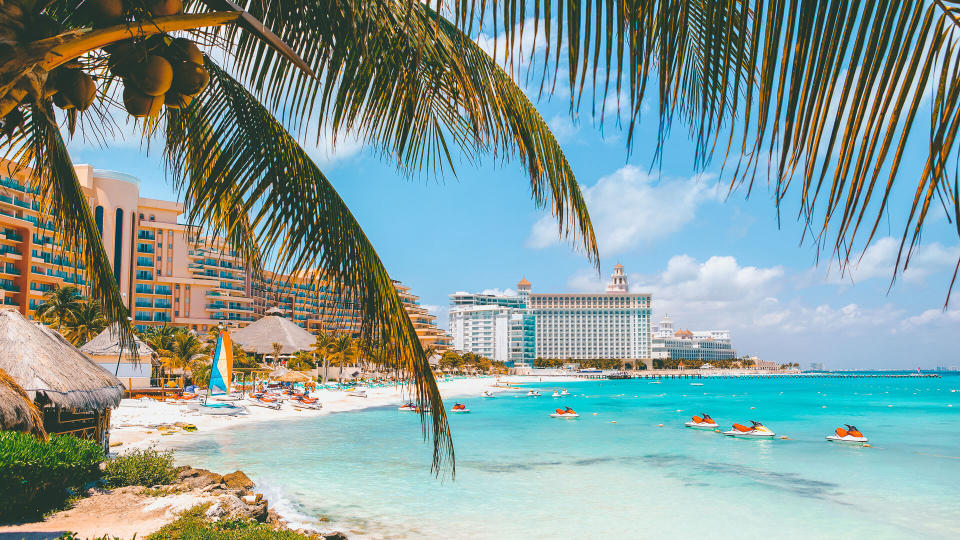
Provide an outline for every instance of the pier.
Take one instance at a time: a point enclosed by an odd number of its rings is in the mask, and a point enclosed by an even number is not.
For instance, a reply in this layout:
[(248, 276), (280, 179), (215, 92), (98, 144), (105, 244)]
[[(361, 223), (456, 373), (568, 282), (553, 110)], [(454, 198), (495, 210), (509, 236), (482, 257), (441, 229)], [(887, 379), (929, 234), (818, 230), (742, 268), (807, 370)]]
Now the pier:
[(879, 378), (940, 378), (939, 374), (925, 373), (795, 373), (777, 373), (773, 372), (759, 373), (686, 373), (673, 371), (667, 372), (640, 372), (628, 375), (607, 376), (608, 379), (622, 379), (626, 378), (647, 379), (753, 379), (770, 378), (781, 379), (801, 377), (805, 378), (828, 379), (856, 379)]

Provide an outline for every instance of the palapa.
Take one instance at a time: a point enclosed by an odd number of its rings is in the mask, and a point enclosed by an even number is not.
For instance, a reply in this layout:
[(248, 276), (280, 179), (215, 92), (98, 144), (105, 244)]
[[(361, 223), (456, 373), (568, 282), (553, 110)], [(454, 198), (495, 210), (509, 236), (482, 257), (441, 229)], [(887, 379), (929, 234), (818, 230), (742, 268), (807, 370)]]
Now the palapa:
[(262, 354), (274, 354), (273, 343), (279, 343), (281, 347), (280, 353), (284, 355), (306, 350), (311, 350), (316, 340), (312, 334), (288, 319), (278, 316), (268, 315), (245, 327), (231, 331), (230, 335), (234, 342), (240, 345), (244, 351)]
[[(121, 355), (119, 325), (115, 323), (106, 328), (98, 335), (79, 348), (82, 353), (92, 356), (117, 357)], [(126, 346), (121, 354), (125, 357), (132, 356), (135, 349), (136, 355), (141, 361), (148, 361), (155, 360), (158, 355), (153, 349), (139, 338), (134, 335), (134, 345), (130, 345)]]
[(300, 383), (311, 382), (312, 380), (309, 376), (299, 371), (294, 371), (292, 370), (287, 373), (275, 379), (280, 382), (295, 383)]
[(89, 359), (57, 332), (42, 325), (29, 321), (16, 309), (0, 309), (0, 367), (23, 388), (34, 403), (44, 399), (57, 407), (92, 411), (116, 407), (122, 398), (123, 388), (121, 381)]
[(47, 437), (43, 425), (43, 419), (40, 412), (30, 399), (25, 390), (12, 378), (4, 370), (0, 369), (0, 430), (6, 430), (27, 432), (42, 437)]

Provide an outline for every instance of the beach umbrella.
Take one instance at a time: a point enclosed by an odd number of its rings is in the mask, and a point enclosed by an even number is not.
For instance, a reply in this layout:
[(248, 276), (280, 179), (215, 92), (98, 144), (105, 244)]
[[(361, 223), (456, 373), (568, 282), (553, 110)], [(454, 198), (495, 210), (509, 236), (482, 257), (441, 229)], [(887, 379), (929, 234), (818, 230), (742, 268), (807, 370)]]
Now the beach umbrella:
[(282, 375), (276, 379), (281, 382), (294, 383), (303, 383), (313, 381), (310, 377), (303, 373), (298, 371), (290, 371), (287, 373)]

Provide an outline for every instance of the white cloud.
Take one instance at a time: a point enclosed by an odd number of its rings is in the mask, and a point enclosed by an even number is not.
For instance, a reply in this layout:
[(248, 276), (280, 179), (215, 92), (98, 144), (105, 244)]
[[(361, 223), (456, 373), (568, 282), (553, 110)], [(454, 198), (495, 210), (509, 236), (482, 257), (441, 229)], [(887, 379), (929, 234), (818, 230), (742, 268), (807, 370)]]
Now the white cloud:
[(321, 133), (314, 146), (304, 144), (305, 150), (321, 169), (333, 167), (337, 164), (354, 156), (364, 149), (364, 144), (355, 132), (334, 134), (330, 130), (325, 128)]
[[(597, 237), (599, 251), (602, 256), (624, 252), (639, 245), (651, 243), (679, 230), (694, 219), (698, 207), (705, 202), (721, 200), (725, 192), (723, 187), (717, 183), (712, 175), (699, 175), (685, 179), (662, 178), (658, 173), (647, 173), (635, 166), (627, 165), (612, 174), (599, 179), (595, 185), (582, 189)], [(556, 220), (551, 216), (544, 216), (533, 225), (527, 243), (530, 248), (544, 248), (560, 242)]]
[(486, 295), (509, 296), (517, 296), (517, 292), (513, 289), (509, 288), (504, 289), (496, 288), (489, 289), (485, 289), (480, 293)]
[(901, 329), (909, 330), (921, 327), (934, 327), (942, 325), (953, 325), (955, 329), (956, 325), (960, 324), (960, 310), (955, 310), (929, 309), (918, 315), (904, 319), (901, 325)]
[(579, 127), (573, 123), (569, 115), (557, 114), (548, 121), (549, 128), (556, 138), (560, 141), (570, 140), (575, 135), (579, 132)]
[[(540, 51), (545, 47), (544, 23), (541, 19), (539, 27), (539, 35), (535, 35), (536, 18), (530, 17), (524, 20), (522, 34), (518, 23), (514, 28), (514, 38), (513, 47), (511, 51), (512, 57), (507, 56), (507, 36), (505, 31), (500, 33), (495, 37), (485, 33), (480, 33), (476, 40), (477, 44), (499, 64), (503, 66), (508, 70), (512, 68), (522, 70), (526, 67), (530, 59), (530, 51)], [(520, 34), (518, 40), (516, 34)]]
[[(894, 275), (900, 240), (892, 237), (883, 237), (874, 241), (858, 255), (852, 256), (850, 266), (842, 272), (834, 267), (827, 272), (826, 283), (834, 284), (862, 282), (878, 278), (889, 281)], [(948, 246), (936, 242), (916, 247), (910, 257), (909, 266), (900, 277), (907, 282), (921, 282), (927, 277), (935, 272), (953, 269), (960, 258), (960, 245)], [(813, 276), (822, 275), (815, 269), (811, 269)]]

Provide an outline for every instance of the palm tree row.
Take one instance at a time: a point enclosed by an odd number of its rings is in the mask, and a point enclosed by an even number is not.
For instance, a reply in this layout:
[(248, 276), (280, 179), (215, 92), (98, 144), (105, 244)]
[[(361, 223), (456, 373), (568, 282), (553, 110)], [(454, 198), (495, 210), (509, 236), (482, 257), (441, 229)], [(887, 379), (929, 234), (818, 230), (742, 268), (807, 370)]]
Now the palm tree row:
[(100, 301), (84, 296), (76, 286), (62, 286), (50, 290), (45, 293), (35, 312), (40, 321), (54, 328), (73, 344), (79, 347), (92, 339), (106, 328), (107, 320), (102, 311)]

